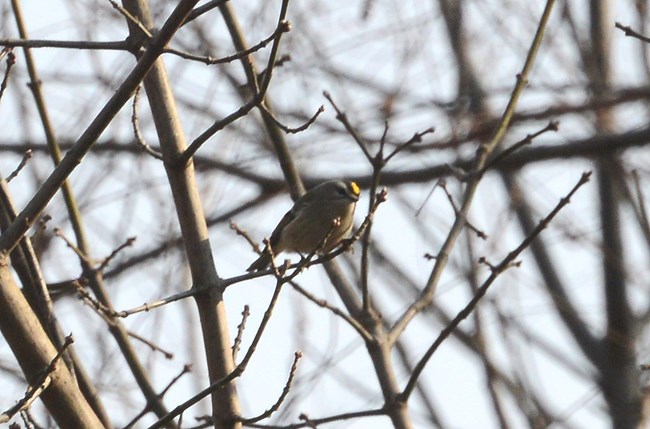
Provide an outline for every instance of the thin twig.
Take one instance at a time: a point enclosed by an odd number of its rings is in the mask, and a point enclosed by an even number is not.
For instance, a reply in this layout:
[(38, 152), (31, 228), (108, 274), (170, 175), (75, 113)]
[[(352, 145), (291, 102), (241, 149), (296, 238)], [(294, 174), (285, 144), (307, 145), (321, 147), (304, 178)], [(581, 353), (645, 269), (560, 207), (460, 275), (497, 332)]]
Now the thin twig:
[(165, 358), (169, 360), (174, 359), (174, 354), (161, 348), (161, 347), (155, 344), (151, 341), (131, 331), (127, 331), (128, 335), (146, 345), (151, 349), (158, 352), (162, 353)]
[(93, 266), (97, 262), (90, 258), (70, 240), (60, 228), (56, 227), (54, 230), (54, 234), (58, 237), (62, 239), (66, 244), (79, 258), (83, 260), (91, 266)]
[(366, 146), (366, 142), (359, 136), (348, 120), (346, 115), (337, 105), (328, 91), (324, 91), (323, 95), (330, 103), (337, 113), (336, 118), (339, 121), (343, 124), (346, 130), (353, 138), (366, 157), (368, 161), (372, 163), (373, 157)]
[(409, 140), (397, 146), (384, 160), (385, 164), (396, 155), (403, 150), (407, 149), (415, 144), (422, 142), (422, 139), (425, 135), (430, 134), (435, 132), (435, 128), (431, 127), (423, 131), (415, 133)]
[(170, 48), (166, 48), (164, 52), (181, 57), (181, 58), (190, 60), (203, 62), (207, 65), (213, 65), (229, 63), (241, 59), (266, 47), (271, 42), (277, 39), (283, 33), (290, 31), (290, 26), (288, 21), (280, 21), (278, 25), (272, 34), (255, 45), (247, 49), (228, 56), (218, 58), (214, 58), (210, 56), (206, 56), (196, 55)]
[(480, 256), (477, 262), (482, 265), (484, 265), (489, 268), (490, 271), (499, 274), (504, 272), (510, 268), (515, 267), (520, 267), (522, 262), (518, 260), (511, 261), (508, 265), (505, 266), (495, 265), (489, 262), (489, 260), (484, 256)]
[(85, 287), (81, 284), (81, 280), (72, 280), (69, 284), (77, 291), (79, 297), (82, 301), (96, 312), (104, 321), (112, 327), (115, 323), (113, 319), (114, 315), (110, 308), (105, 305), (92, 297)]
[[(356, 419), (367, 417), (383, 416), (387, 414), (385, 408), (380, 408), (374, 409), (344, 413), (321, 418), (311, 418), (305, 413), (301, 413), (298, 418), (303, 421), (301, 423), (297, 423), (285, 425), (273, 425), (257, 423), (249, 423), (244, 426), (253, 428), (268, 429), (287, 429), (318, 428), (325, 424), (340, 421)], [(211, 417), (201, 418), (203, 424), (199, 427), (203, 428), (212, 427), (213, 423)]]
[(118, 311), (110, 313), (112, 316), (117, 317), (125, 318), (131, 315), (142, 312), (147, 312), (151, 310), (168, 304), (174, 302), (193, 296), (198, 292), (194, 289), (189, 289), (189, 290), (155, 301), (151, 303), (146, 303), (128, 310)]
[(6, 63), (7, 65), (2, 81), (0, 84), (0, 101), (8, 85), (9, 77), (12, 69), (16, 62), (16, 57), (13, 52), (12, 48), (6, 47), (0, 51), (0, 59), (6, 55), (7, 57)]
[(112, 50), (127, 51), (129, 48), (129, 44), (123, 40), (117, 41), (81, 41), (59, 40), (27, 39), (0, 39), (0, 46), (11, 47), (36, 48), (59, 48), (68, 49), (91, 50)]
[(301, 352), (294, 352), (294, 359), (289, 372), (289, 375), (281, 394), (277, 401), (267, 410), (258, 416), (251, 418), (244, 418), (238, 419), (243, 423), (248, 425), (260, 421), (269, 417), (278, 410), (280, 406), (284, 401), (290, 390), (297, 368), (298, 363), (302, 356)]
[(139, 125), (139, 121), (137, 113), (137, 105), (139, 101), (142, 85), (139, 85), (136, 89), (134, 94), (132, 106), (132, 112), (131, 121), (134, 134), (137, 143), (144, 151), (146, 153), (159, 160), (163, 160), (162, 154), (151, 147), (145, 140), (141, 132)]
[(8, 423), (15, 415), (28, 409), (31, 405), (49, 386), (52, 380), (48, 375), (41, 383), (34, 388), (29, 387), (24, 396), (13, 406), (0, 415), (0, 423)]
[(647, 213), (645, 200), (641, 185), (640, 180), (639, 174), (637, 170), (632, 170), (632, 179), (634, 186), (634, 190), (636, 198), (635, 210), (637, 214), (637, 218), (642, 229), (648, 238), (650, 235), (650, 220)]
[(444, 178), (440, 178), (432, 187), (431, 189), (420, 206), (416, 211), (414, 215), (417, 219), (421, 213), (429, 200), (432, 196), (436, 188), (440, 186), (444, 182)]
[(306, 413), (301, 413), (298, 418), (304, 422), (302, 423), (292, 424), (284, 426), (253, 424), (247, 426), (255, 428), (284, 429), (296, 429), (308, 427), (309, 428), (316, 428), (328, 423), (346, 420), (357, 419), (363, 417), (367, 417), (382, 416), (388, 414), (384, 408), (377, 409), (373, 409), (354, 412), (343, 413), (322, 418), (309, 418)]
[(443, 190), (450, 204), (454, 211), (456, 216), (462, 216), (467, 227), (476, 233), (478, 237), (485, 240), (488, 238), (487, 234), (473, 225), (467, 218), (459, 209), (456, 205), (454, 201), (453, 197), (449, 191), (446, 186), (446, 181), (440, 180), (438, 183), (440, 188)]
[(128, 11), (116, 2), (113, 0), (108, 0), (111, 5), (128, 21), (135, 25), (148, 39), (152, 38), (151, 32), (144, 26), (140, 20), (135, 17)]
[(11, 182), (20, 172), (26, 165), (28, 161), (32, 158), (33, 152), (31, 149), (27, 149), (24, 153), (20, 163), (19, 164), (13, 172), (6, 178), (6, 182)]
[(60, 228), (54, 228), (54, 234), (64, 240), (69, 248), (70, 248), (91, 267), (94, 267), (98, 262), (99, 264), (96, 268), (92, 268), (94, 272), (102, 272), (108, 265), (119, 253), (119, 252), (128, 247), (132, 246), (136, 239), (135, 237), (130, 237), (123, 243), (111, 252), (111, 254), (101, 260), (95, 260), (90, 258), (66, 236)]
[(211, 0), (203, 5), (192, 10), (192, 12), (188, 15), (186, 19), (182, 25), (186, 25), (204, 14), (218, 7), (230, 0)]
[(241, 343), (242, 343), (243, 335), (246, 325), (246, 323), (250, 314), (250, 309), (248, 305), (245, 305), (243, 310), (241, 314), (242, 318), (240, 323), (237, 327), (237, 333), (233, 342), (232, 351), (233, 360), (235, 360), (240, 349)]
[(293, 128), (287, 126), (281, 123), (265, 105), (263, 103), (259, 104), (259, 108), (264, 111), (271, 120), (281, 129), (288, 134), (294, 134), (305, 131), (307, 129), (316, 121), (320, 114), (324, 112), (324, 106), (321, 105), (314, 115), (308, 120), (303, 124), (297, 127)]
[(532, 143), (534, 139), (543, 134), (552, 131), (557, 132), (559, 129), (559, 121), (551, 120), (544, 128), (532, 134), (528, 134), (526, 137), (498, 154), (485, 165), (479, 174), (482, 175), (488, 170), (493, 168), (499, 164), (503, 160), (521, 148)]
[(270, 268), (272, 273), (276, 276), (276, 278), (280, 277), (281, 275), (277, 266), (276, 267), (275, 258), (275, 253), (272, 244), (270, 240), (265, 238), (264, 240), (263, 238), (264, 248), (263, 252), (265, 252), (269, 254), (270, 258)]
[(637, 32), (630, 27), (628, 26), (623, 25), (616, 21), (615, 26), (615, 27), (625, 32), (625, 36), (632, 37), (636, 38), (644, 42), (649, 43), (650, 43), (650, 37), (648, 37)]
[(177, 383), (184, 375), (192, 372), (192, 365), (190, 364), (185, 364), (182, 369), (180, 373), (175, 376), (168, 384), (159, 395), (160, 398), (163, 398), (165, 395), (173, 385)]
[(252, 238), (249, 233), (238, 226), (232, 219), (229, 223), (229, 226), (231, 230), (235, 231), (236, 234), (244, 238), (255, 252), (259, 255), (262, 251), (261, 252), (259, 245)]
[[(183, 367), (180, 373), (174, 377), (162, 391), (156, 395), (161, 400), (171, 387), (184, 375), (191, 372), (192, 366), (186, 363)], [(147, 404), (137, 415), (132, 418), (130, 422), (125, 425), (123, 429), (130, 429), (135, 426), (136, 423), (151, 411), (151, 405)], [(178, 428), (182, 427), (179, 421)]]
[(323, 299), (317, 297), (306, 290), (294, 281), (289, 282), (293, 289), (318, 306), (327, 309), (337, 316), (341, 317), (346, 322), (366, 341), (368, 342), (372, 340), (372, 336), (358, 321), (335, 306)]
[(122, 429), (129, 429), (133, 428), (140, 419), (141, 419), (151, 411), (149, 406), (147, 403), (144, 408), (127, 423)]
[(103, 259), (100, 264), (96, 269), (96, 271), (101, 272), (106, 268), (109, 264), (119, 253), (121, 251), (128, 247), (132, 247), (137, 237), (129, 237), (126, 241), (113, 250), (110, 255)]

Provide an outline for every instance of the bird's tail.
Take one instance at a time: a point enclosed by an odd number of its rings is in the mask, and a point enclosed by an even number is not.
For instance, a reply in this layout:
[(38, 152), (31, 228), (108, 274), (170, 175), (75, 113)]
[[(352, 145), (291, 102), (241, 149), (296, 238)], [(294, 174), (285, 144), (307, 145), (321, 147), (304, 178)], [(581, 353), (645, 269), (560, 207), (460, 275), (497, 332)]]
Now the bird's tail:
[(248, 272), (252, 272), (259, 271), (266, 269), (270, 265), (272, 260), (269, 252), (264, 251), (247, 269)]

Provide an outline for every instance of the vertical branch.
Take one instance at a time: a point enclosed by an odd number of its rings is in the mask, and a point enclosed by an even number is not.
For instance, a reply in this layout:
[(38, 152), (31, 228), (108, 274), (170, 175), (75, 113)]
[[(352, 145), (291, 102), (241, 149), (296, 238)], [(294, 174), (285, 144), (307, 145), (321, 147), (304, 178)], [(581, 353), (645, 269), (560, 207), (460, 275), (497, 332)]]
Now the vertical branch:
[[(267, 108), (259, 110), (262, 117), (265, 130), (269, 136), (292, 196), (294, 200), (300, 197), (305, 191), (298, 169), (294, 162), (282, 131), (268, 113), (273, 111), (271, 100), (265, 96), (262, 102)], [(219, 7), (236, 50), (242, 52), (249, 50), (249, 45), (242, 30), (233, 6), (229, 1)], [(258, 85), (258, 71), (251, 55), (247, 55), (240, 61), (247, 80), (247, 84), (253, 91), (257, 91)], [(264, 85), (269, 84), (274, 64), (270, 64), (264, 74)], [(286, 16), (288, 5), (288, 0), (282, 0), (280, 16)]]
[[(162, 61), (156, 61), (144, 80), (144, 84), (158, 135), (166, 172), (174, 201), (193, 282), (193, 288), (197, 290), (195, 299), (199, 314), (208, 369), (211, 383), (222, 379), (232, 372), (234, 368), (223, 295), (223, 284), (217, 273), (211, 250), (206, 222), (196, 182), (193, 162), (181, 163), (176, 162), (186, 149), (186, 143), (165, 67)], [(230, 381), (222, 388), (212, 392), (212, 411), (215, 427), (236, 429), (242, 425), (231, 418), (240, 414), (239, 404), (234, 381)], [(154, 27), (146, 0), (123, 0), (124, 7), (149, 29)], [(135, 36), (139, 33), (133, 23), (129, 22), (130, 32)]]
[[(360, 277), (362, 296), (363, 313), (369, 313), (371, 310), (371, 302), (368, 284), (369, 268), (369, 249), (372, 226), (372, 218), (369, 218), (368, 225), (362, 237), (362, 247)], [(388, 124), (386, 123), (384, 129), (379, 145), (378, 151), (374, 158), (371, 160), (373, 169), (370, 189), (369, 194), (369, 200), (368, 213), (370, 213), (375, 204), (376, 196), (376, 192), (379, 186), (381, 169), (385, 166), (384, 157), (384, 151), (385, 141), (388, 131)], [(361, 143), (358, 144), (363, 147)]]
[[(599, 187), (600, 217), (602, 236), (602, 260), (605, 302), (607, 319), (607, 332), (603, 342), (603, 360), (598, 368), (604, 396), (610, 410), (613, 426), (619, 428), (636, 428), (641, 418), (641, 404), (639, 378), (637, 373), (634, 343), (636, 329), (628, 299), (622, 239), (623, 233), (620, 216), (620, 192), (618, 183), (623, 177), (620, 162), (616, 156), (604, 156), (597, 160), (597, 176)], [(590, 79), (594, 98), (598, 99), (606, 95), (611, 85), (610, 39), (613, 28), (609, 11), (610, 1), (590, 3), (591, 64), (587, 71)], [(599, 132), (608, 132), (614, 128), (614, 118), (610, 109), (605, 108), (596, 110), (596, 127)]]

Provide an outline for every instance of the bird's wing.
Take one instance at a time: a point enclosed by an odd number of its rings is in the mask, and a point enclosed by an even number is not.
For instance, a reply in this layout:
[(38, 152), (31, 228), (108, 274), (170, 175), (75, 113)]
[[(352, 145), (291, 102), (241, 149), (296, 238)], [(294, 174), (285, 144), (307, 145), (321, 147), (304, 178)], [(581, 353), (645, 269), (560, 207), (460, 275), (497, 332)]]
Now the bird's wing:
[(277, 244), (278, 245), (282, 231), (290, 222), (296, 218), (296, 215), (293, 208), (284, 215), (275, 228), (272, 233), (269, 240), (273, 249), (274, 253), (279, 251), (283, 249), (276, 249)]

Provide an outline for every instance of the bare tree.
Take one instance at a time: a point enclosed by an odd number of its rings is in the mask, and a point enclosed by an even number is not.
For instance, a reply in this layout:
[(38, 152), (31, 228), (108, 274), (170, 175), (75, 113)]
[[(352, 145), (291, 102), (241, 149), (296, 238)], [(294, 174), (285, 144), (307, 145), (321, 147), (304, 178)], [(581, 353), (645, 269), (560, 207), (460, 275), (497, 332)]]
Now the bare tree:
[[(7, 345), (0, 348), (1, 422), (62, 427), (197, 427), (238, 428), (363, 427), (640, 428), (647, 424), (647, 278), (650, 231), (646, 207), (649, 78), (647, 5), (589, 2), (362, 1), (358, 2), (185, 0), (178, 2), (53, 2), (44, 7), (13, 0), (2, 9), (0, 113), (0, 329)], [(285, 211), (305, 190), (332, 177), (353, 180), (363, 188), (353, 235), (328, 254), (276, 255), (272, 268), (249, 274), (245, 270)]]

